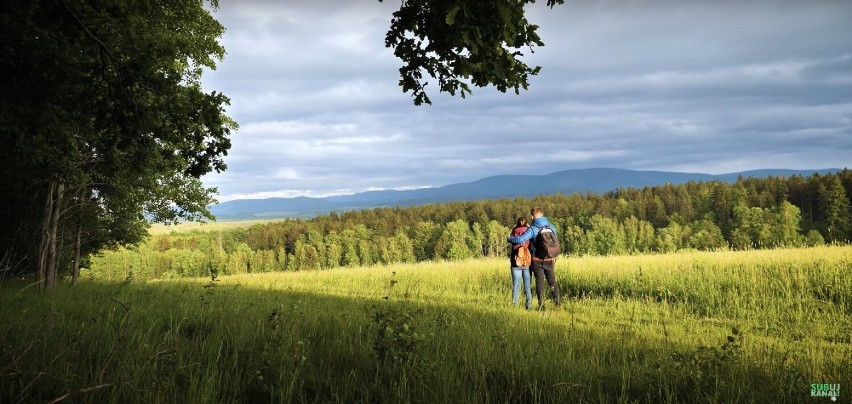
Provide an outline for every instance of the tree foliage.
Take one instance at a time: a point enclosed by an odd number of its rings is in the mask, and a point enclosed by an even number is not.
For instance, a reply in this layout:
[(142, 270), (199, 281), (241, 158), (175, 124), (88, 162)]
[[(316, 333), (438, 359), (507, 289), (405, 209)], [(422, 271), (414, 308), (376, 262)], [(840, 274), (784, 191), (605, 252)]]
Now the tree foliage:
[[(438, 80), (438, 90), (463, 97), (471, 93), (470, 84), (481, 87), (492, 85), (502, 92), (512, 89), (516, 93), (529, 87), (528, 77), (540, 73), (540, 66), (530, 67), (520, 59), (523, 55), (521, 49), (544, 45), (537, 32), (538, 26), (530, 23), (525, 16), (525, 6), (536, 0), (499, 0), (489, 1), (467, 0), (403, 0), (398, 11), (394, 12), (390, 27), (386, 35), (385, 43), (404, 64), (399, 70), (401, 78), (399, 83), (404, 92), (412, 92), (415, 105), (432, 104), (425, 90), (428, 82), (424, 80), (424, 73)], [(564, 0), (548, 0), (547, 5), (551, 7), (562, 4)]]
[(839, 177), (833, 176), (819, 187), (819, 197), (821, 210), (824, 212), (824, 225), (826, 233), (829, 239), (833, 241), (840, 240), (847, 240), (850, 235), (850, 200), (847, 192), (844, 188)]
[[(836, 184), (849, 184), (851, 188), (841, 188), (844, 194), (852, 193), (852, 170), (824, 176), (753, 179), (741, 179), (733, 184), (717, 182), (620, 189), (606, 194), (547, 195), (529, 199), (508, 199), (461, 202), (405, 208), (384, 208), (336, 213), (307, 220), (291, 220), (255, 225), (245, 230), (181, 233), (155, 236), (135, 250), (119, 250), (94, 259), (88, 273), (92, 276), (122, 280), (128, 275), (121, 262), (133, 262), (136, 277), (205, 276), (211, 273), (231, 274), (277, 270), (310, 270), (435, 260), (463, 260), (482, 256), (507, 257), (508, 245), (506, 238), (516, 218), (528, 212), (530, 206), (541, 206), (550, 220), (557, 228), (564, 255), (594, 255), (664, 253), (685, 249), (711, 250), (744, 249), (823, 245), (826, 241), (820, 229), (827, 229), (837, 207), (829, 204), (812, 212), (814, 219), (805, 219), (801, 213), (803, 209), (790, 200), (819, 200), (819, 184), (827, 190)], [(736, 204), (723, 209), (719, 202), (718, 195), (728, 195)], [(721, 227), (726, 222), (732, 234), (726, 238)], [(777, 189), (787, 189), (780, 199)], [(844, 215), (849, 218), (852, 214), (847, 207)]]
[(204, 93), (199, 82), (203, 67), (212, 69), (225, 52), (218, 40), (224, 30), (201, 1), (131, 0), (127, 1), (9, 0), (0, 11), (0, 22), (4, 27), (0, 42), (5, 54), (0, 63), (0, 71), (6, 79), (0, 95), (1, 184), (4, 188), (0, 227), (7, 271), (27, 272), (29, 268), (38, 268), (40, 287), (50, 288), (58, 265), (62, 252), (51, 249), (54, 244), (78, 245), (78, 253), (84, 256), (101, 249), (144, 240), (148, 221), (163, 222), (211, 217), (206, 207), (214, 201), (215, 189), (205, 188), (198, 179), (208, 172), (225, 170), (224, 158), (230, 146), (229, 134), (237, 126), (223, 113), (229, 99), (218, 92)]

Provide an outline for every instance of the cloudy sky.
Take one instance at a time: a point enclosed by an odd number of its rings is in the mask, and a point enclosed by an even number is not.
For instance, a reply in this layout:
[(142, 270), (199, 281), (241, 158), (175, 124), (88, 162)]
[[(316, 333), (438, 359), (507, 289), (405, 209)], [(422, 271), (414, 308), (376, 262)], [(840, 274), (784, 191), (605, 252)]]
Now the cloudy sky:
[(222, 91), (232, 99), (228, 112), (241, 126), (232, 139), (227, 172), (204, 177), (205, 185), (219, 187), (220, 199), (311, 196), (443, 185), (503, 174), (543, 174), (573, 168), (611, 167), (627, 169), (719, 173), (765, 168), (815, 169), (850, 166), (852, 150), (852, 0), (566, 0), (566, 4), (549, 10), (543, 0), (528, 7), (528, 19), (537, 25), (545, 46), (526, 53), (525, 62), (543, 67), (526, 92), (502, 94), (492, 88), (477, 88), (467, 100), (431, 91), (432, 105), (416, 106), (398, 86), (400, 63), (384, 45), (384, 36), (398, 1), (266, 0), (223, 0), (214, 15), (227, 29), (222, 41), (228, 53), (216, 71), (205, 74), (204, 89)]

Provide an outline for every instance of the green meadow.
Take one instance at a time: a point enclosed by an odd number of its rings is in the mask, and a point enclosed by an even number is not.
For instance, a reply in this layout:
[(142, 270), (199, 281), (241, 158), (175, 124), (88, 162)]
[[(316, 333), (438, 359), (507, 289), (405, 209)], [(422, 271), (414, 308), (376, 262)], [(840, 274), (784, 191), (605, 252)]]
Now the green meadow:
[(685, 252), (655, 255), (559, 258), (557, 274), (565, 303), (557, 309), (548, 301), (542, 312), (512, 306), (508, 264), (504, 260), (488, 259), (220, 277), (106, 283), (85, 279), (74, 287), (62, 283), (51, 294), (41, 295), (25, 283), (5, 283), (0, 286), (0, 402), (166, 403), (293, 402), (441, 402), (646, 403), (827, 402), (828, 397), (811, 398), (811, 384), (840, 384), (840, 402), (851, 402), (852, 375), (852, 247), (827, 247), (731, 252)]
[(222, 221), (192, 222), (182, 222), (175, 224), (151, 223), (147, 233), (153, 235), (157, 235), (177, 233), (184, 233), (194, 231), (210, 232), (219, 231), (227, 231), (235, 229), (244, 229), (256, 225), (266, 225), (271, 223), (288, 221), (293, 219), (268, 219), (246, 220)]

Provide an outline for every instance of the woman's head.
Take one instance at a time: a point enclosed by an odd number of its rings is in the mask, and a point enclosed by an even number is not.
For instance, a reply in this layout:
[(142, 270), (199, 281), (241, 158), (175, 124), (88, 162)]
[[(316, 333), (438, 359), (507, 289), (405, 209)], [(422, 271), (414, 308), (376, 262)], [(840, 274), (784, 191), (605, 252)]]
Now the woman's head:
[(527, 219), (524, 217), (518, 217), (517, 222), (516, 222), (518, 227), (528, 226), (527, 225)]

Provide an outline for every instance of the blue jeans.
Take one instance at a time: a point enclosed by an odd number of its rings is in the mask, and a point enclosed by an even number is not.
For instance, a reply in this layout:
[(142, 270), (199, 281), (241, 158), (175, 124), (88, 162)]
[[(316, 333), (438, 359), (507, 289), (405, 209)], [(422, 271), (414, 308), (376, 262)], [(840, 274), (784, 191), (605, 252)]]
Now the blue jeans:
[(511, 269), (513, 284), (513, 304), (517, 305), (519, 301), (519, 295), (522, 278), (524, 283), (526, 297), (525, 306), (528, 310), (531, 306), (532, 297), (531, 288), (531, 281), (530, 272), (528, 267), (512, 267)]

